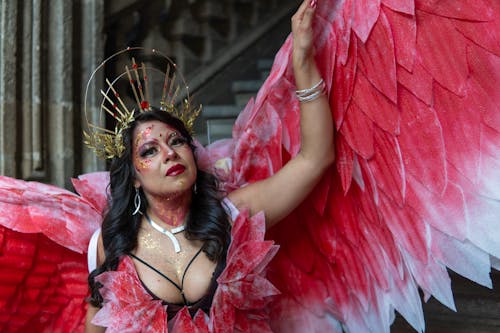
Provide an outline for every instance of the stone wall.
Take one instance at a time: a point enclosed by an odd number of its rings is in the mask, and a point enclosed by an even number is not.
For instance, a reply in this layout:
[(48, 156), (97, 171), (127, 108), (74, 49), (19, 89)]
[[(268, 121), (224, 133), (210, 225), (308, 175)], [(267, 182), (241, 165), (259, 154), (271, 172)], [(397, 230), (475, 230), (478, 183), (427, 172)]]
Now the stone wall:
[(3, 0), (0, 5), (0, 174), (19, 178), (44, 181), (63, 186), (68, 186), (70, 178), (75, 175), (75, 170), (83, 171), (99, 168), (99, 162), (86, 150), (82, 149), (81, 138), (83, 79), (103, 56), (103, 0), (88, 1), (40, 0), (27, 1), (13, 0)]
[[(105, 163), (96, 159), (92, 152), (82, 145), (82, 124), (85, 124), (83, 107), (86, 83), (92, 71), (106, 57), (128, 46), (140, 46), (159, 49), (174, 59), (186, 77), (193, 77), (194, 89), (204, 84), (229, 62), (273, 26), (270, 22), (287, 14), (300, 1), (282, 0), (228, 0), (224, 1), (206, 0), (108, 0), (35, 0), (31, 1), (1, 0), (0, 8), (0, 174), (18, 178), (42, 181), (70, 188), (70, 178), (81, 173), (105, 169)], [(99, 91), (90, 90), (87, 102), (88, 108), (99, 104)], [(88, 114), (92, 123), (99, 124), (97, 110), (90, 108)], [(116, 70), (107, 67), (106, 74), (112, 77)], [(103, 82), (103, 77), (96, 77), (97, 82)], [(113, 126), (100, 122), (102, 126)]]

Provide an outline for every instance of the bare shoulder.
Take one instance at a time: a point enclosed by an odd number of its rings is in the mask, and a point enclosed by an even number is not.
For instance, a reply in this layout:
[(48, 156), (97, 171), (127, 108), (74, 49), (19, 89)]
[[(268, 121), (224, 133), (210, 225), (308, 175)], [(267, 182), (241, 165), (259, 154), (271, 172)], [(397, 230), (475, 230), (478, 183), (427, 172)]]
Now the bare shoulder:
[(97, 266), (98, 266), (102, 265), (105, 260), (105, 253), (102, 235), (102, 230), (99, 234), (97, 244)]

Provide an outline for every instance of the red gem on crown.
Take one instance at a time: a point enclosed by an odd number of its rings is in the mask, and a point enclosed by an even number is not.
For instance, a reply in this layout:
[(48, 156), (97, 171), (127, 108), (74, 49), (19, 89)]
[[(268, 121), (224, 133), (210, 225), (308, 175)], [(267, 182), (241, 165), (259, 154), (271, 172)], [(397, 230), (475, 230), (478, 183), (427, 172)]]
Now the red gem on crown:
[(150, 106), (148, 101), (142, 101), (141, 104), (141, 108), (144, 110), (149, 109), (149, 105)]

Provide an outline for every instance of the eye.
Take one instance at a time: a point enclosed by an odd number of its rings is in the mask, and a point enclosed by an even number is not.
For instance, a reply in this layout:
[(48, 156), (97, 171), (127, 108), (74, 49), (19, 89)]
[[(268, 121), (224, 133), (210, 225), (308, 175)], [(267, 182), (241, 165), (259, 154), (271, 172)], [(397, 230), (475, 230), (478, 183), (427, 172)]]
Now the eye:
[(173, 137), (169, 140), (168, 145), (171, 147), (180, 147), (186, 144), (187, 143), (187, 139), (181, 136), (175, 136), (177, 137)]
[(140, 155), (140, 157), (145, 158), (150, 157), (156, 154), (157, 150), (156, 147), (151, 147), (141, 150)]

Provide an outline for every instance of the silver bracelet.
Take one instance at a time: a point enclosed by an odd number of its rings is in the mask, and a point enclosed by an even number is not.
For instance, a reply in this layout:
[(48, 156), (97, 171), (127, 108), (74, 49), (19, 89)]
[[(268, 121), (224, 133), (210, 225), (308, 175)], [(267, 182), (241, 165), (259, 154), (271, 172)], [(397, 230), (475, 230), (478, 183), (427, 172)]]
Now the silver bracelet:
[(313, 86), (313, 87), (296, 91), (296, 95), (300, 103), (301, 102), (307, 102), (312, 101), (324, 94), (325, 90), (325, 84), (323, 79), (322, 79), (317, 83)]
[(323, 84), (324, 82), (324, 80), (322, 79), (312, 87), (310, 88), (299, 90), (296, 91), (296, 94), (299, 95), (305, 95), (309, 94), (319, 88), (319, 86)]
[(312, 101), (316, 99), (322, 95), (323, 95), (324, 91), (323, 90), (321, 91), (317, 91), (314, 93), (310, 95), (302, 97), (298, 97), (299, 102), (307, 102)]

